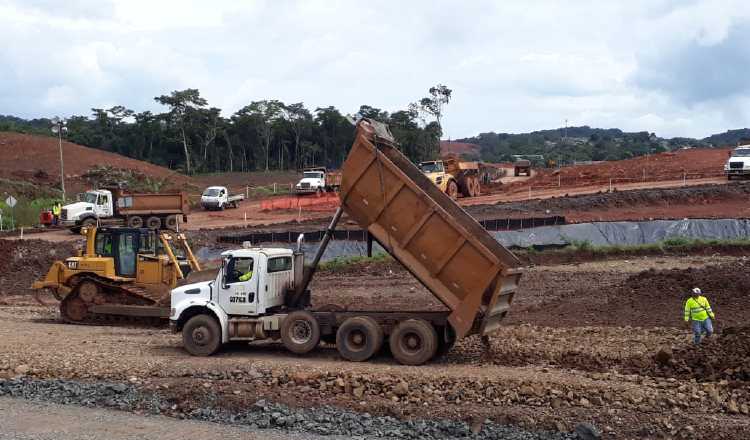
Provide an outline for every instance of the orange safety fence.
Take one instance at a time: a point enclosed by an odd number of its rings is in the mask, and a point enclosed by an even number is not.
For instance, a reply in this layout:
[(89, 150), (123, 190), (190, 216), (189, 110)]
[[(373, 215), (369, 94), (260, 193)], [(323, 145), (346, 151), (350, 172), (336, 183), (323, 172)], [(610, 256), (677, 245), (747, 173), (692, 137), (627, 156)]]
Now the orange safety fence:
[(340, 206), (340, 200), (337, 193), (324, 193), (320, 195), (299, 196), (301, 195), (282, 197), (277, 197), (266, 199), (261, 201), (261, 211), (302, 209), (308, 211), (327, 211), (334, 210)]

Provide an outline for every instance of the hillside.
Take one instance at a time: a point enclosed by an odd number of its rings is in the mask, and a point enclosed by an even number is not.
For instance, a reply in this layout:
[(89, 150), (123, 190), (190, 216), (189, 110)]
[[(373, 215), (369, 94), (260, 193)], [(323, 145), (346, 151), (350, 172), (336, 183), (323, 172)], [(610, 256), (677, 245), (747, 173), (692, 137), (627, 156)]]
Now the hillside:
[(457, 155), (467, 157), (479, 157), (480, 153), (480, 146), (475, 144), (455, 141), (440, 141), (440, 153), (441, 157), (449, 155)]
[[(5, 186), (12, 185), (17, 182), (35, 185), (46, 189), (59, 188), (60, 165), (58, 140), (54, 137), (6, 132), (0, 132), (0, 178), (4, 180)], [(67, 190), (71, 193), (89, 185), (85, 175), (95, 169), (103, 167), (108, 167), (131, 170), (134, 179), (149, 180), (160, 183), (163, 188), (183, 188), (190, 184), (190, 178), (163, 167), (129, 158), (116, 154), (63, 141), (63, 152)]]

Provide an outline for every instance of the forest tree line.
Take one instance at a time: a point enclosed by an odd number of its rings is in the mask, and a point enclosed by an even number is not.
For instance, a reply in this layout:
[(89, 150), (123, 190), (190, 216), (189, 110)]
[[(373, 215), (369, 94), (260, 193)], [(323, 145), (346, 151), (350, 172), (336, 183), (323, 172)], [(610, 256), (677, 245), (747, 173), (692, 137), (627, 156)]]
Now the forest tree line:
[[(302, 102), (289, 104), (276, 100), (253, 101), (226, 118), (220, 109), (211, 106), (197, 89), (186, 89), (155, 97), (155, 101), (164, 106), (164, 112), (136, 111), (119, 105), (109, 108), (91, 108), (91, 115), (75, 115), (66, 119), (65, 139), (81, 145), (118, 153), (122, 155), (179, 170), (188, 174), (198, 173), (267, 170), (295, 170), (310, 166), (340, 167), (353, 141), (354, 128), (351, 117), (346, 116), (333, 106), (308, 109)], [(450, 100), (451, 90), (441, 84), (429, 89), (429, 94), (402, 110), (391, 113), (368, 105), (361, 105), (355, 116), (375, 119), (387, 123), (406, 155), (414, 162), (438, 157), (441, 132), (440, 121), (444, 107)], [(0, 131), (14, 131), (50, 135), (51, 120), (45, 118), (28, 121), (20, 118), (1, 116)]]

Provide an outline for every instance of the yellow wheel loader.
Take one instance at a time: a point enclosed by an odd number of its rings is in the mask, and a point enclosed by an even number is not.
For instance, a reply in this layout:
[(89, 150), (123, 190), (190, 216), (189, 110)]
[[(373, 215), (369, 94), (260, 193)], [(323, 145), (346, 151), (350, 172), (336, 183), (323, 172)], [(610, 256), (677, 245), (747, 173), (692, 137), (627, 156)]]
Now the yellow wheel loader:
[(170, 291), (190, 274), (197, 274), (201, 269), (187, 242), (184, 234), (144, 228), (98, 227), (84, 227), (80, 233), (86, 236), (85, 250), (80, 250), (77, 256), (54, 262), (45, 277), (31, 285), (35, 289), (49, 289), (60, 302), (60, 311), (63, 319), (74, 323), (112, 319), (119, 316), (161, 318), (169, 318)]

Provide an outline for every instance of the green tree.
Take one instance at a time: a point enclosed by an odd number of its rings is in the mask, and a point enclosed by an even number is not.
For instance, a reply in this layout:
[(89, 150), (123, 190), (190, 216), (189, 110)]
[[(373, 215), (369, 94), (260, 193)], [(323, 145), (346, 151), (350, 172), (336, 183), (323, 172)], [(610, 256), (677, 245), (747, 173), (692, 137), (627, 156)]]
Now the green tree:
[(188, 135), (191, 119), (197, 110), (207, 106), (207, 101), (201, 97), (198, 89), (187, 89), (180, 91), (174, 91), (169, 95), (162, 95), (154, 98), (157, 102), (170, 108), (169, 115), (170, 122), (176, 126), (179, 131), (183, 147), (186, 173), (191, 175), (191, 155)]

